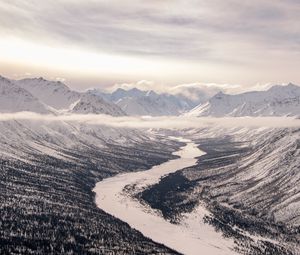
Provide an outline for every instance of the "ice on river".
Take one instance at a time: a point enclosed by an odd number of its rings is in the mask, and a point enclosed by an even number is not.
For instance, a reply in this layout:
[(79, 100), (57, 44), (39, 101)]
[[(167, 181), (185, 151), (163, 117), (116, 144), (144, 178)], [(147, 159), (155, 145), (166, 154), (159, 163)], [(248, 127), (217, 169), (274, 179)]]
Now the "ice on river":
[(221, 232), (216, 232), (212, 226), (203, 223), (203, 217), (208, 213), (204, 206), (199, 205), (191, 214), (186, 214), (182, 222), (176, 225), (167, 221), (152, 209), (147, 208), (136, 200), (124, 194), (123, 189), (126, 185), (130, 185), (137, 184), (139, 188), (158, 183), (161, 177), (181, 169), (195, 165), (197, 161), (196, 157), (203, 155), (205, 153), (199, 149), (196, 144), (188, 140), (180, 139), (180, 141), (187, 143), (181, 149), (173, 154), (180, 156), (180, 158), (171, 160), (160, 165), (154, 166), (150, 170), (130, 173), (120, 174), (97, 183), (94, 191), (96, 194), (96, 203), (98, 207), (110, 214), (120, 219), (139, 231), (144, 235), (159, 243), (161, 243), (175, 250), (184, 254), (199, 255), (199, 254), (222, 255), (226, 254), (231, 255), (236, 253), (232, 250), (234, 245), (233, 240), (227, 239), (223, 237)]

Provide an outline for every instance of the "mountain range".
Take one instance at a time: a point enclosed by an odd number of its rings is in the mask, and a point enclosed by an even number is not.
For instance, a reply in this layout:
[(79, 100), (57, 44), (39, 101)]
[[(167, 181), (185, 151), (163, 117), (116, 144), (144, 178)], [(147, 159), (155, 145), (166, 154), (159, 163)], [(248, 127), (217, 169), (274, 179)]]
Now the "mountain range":
[(266, 91), (256, 91), (233, 95), (225, 94), (220, 92), (207, 101), (205, 104), (197, 106), (187, 114), (191, 116), (212, 116), (217, 117), (230, 116), (234, 117), (249, 116), (292, 116), (299, 115), (300, 111), (300, 87), (291, 83), (286, 86), (275, 85)]
[(122, 116), (126, 114), (116, 105), (92, 94), (91, 93), (74, 91), (61, 82), (57, 81), (49, 81), (42, 78), (34, 78), (18, 80), (10, 80), (0, 76), (0, 96), (1, 112), (11, 112), (28, 111), (40, 113), (51, 113), (58, 114), (63, 112), (93, 114), (106, 114), (114, 116)]
[(210, 91), (187, 87), (173, 93), (158, 93), (152, 90), (146, 91), (135, 88), (127, 90), (119, 88), (110, 93), (105, 92), (95, 89), (88, 90), (84, 92), (79, 92), (71, 89), (60, 81), (49, 81), (42, 78), (30, 78), (19, 80), (11, 80), (0, 76), (0, 102), (1, 112), (7, 112), (30, 111), (44, 114), (49, 113), (57, 114), (62, 113), (99, 114), (105, 114), (115, 116), (123, 116), (127, 115), (134, 116), (171, 116), (183, 114), (187, 116), (209, 116), (218, 117), (229, 116), (233, 117), (250, 116), (298, 116), (300, 107), (300, 87), (291, 83), (285, 86), (276, 85), (265, 91), (254, 91), (232, 95), (221, 92), (216, 93), (215, 89)]
[(172, 115), (178, 115), (190, 109), (190, 107), (187, 101), (173, 95), (165, 93), (159, 94), (151, 90), (149, 91), (143, 91), (136, 88), (133, 88), (129, 90), (125, 90), (121, 88), (119, 88), (111, 93), (103, 93), (99, 91), (95, 90), (91, 90), (90, 93), (100, 96), (109, 101), (114, 103), (120, 107), (124, 111), (129, 115), (149, 115), (153, 116)]

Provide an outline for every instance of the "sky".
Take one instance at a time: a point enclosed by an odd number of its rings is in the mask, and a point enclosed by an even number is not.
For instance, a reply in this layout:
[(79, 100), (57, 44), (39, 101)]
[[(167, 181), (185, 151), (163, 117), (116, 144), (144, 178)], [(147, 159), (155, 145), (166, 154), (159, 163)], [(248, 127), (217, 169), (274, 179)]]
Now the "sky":
[(219, 84), (223, 86), (248, 88), (293, 82), (300, 85), (300, 0), (253, 0), (249, 1), (231, 0), (115, 0), (59, 0), (55, 1), (45, 0), (0, 0), (0, 74), (9, 78), (40, 77), (65, 81), (67, 85), (76, 89), (84, 89), (92, 87), (106, 88), (115, 84), (138, 84), (140, 80), (147, 81), (148, 86), (165, 87), (177, 86), (181, 84)]

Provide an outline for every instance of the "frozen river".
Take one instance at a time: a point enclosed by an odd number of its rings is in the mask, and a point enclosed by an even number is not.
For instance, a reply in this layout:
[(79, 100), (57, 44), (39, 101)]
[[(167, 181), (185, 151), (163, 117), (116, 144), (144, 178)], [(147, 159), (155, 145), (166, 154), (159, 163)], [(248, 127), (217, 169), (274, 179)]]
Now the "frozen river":
[(180, 158), (171, 160), (159, 165), (155, 166), (148, 170), (144, 171), (120, 174), (97, 183), (94, 189), (96, 196), (96, 202), (97, 206), (106, 212), (120, 219), (139, 231), (156, 242), (161, 243), (181, 253), (194, 255), (205, 254), (214, 255), (235, 254), (233, 250), (233, 241), (228, 239), (223, 239), (221, 232), (216, 232), (212, 226), (203, 223), (203, 219), (204, 215), (209, 214), (204, 206), (199, 205), (192, 213), (186, 215), (180, 224), (173, 224), (166, 220), (157, 212), (146, 206), (141, 204), (138, 200), (132, 198), (122, 190), (128, 185), (135, 185), (135, 188), (141, 189), (159, 182), (161, 177), (181, 169), (195, 165), (197, 161), (196, 157), (206, 154), (198, 148), (196, 144), (189, 140), (183, 139), (177, 139), (187, 144), (173, 154), (180, 156)]

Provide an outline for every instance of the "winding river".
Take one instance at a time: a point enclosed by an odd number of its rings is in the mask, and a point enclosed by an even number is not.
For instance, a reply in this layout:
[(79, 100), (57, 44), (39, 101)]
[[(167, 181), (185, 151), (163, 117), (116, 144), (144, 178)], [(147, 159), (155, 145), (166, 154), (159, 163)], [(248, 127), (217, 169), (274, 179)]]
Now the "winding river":
[(138, 189), (142, 189), (149, 185), (152, 185), (159, 182), (160, 178), (166, 175), (181, 169), (195, 165), (197, 161), (196, 157), (206, 154), (198, 148), (196, 144), (187, 139), (177, 138), (179, 141), (187, 143), (173, 154), (181, 157), (171, 160), (159, 165), (155, 166), (148, 170), (144, 171), (120, 174), (97, 183), (93, 191), (96, 193), (96, 203), (99, 208), (129, 224), (131, 227), (136, 229), (146, 236), (157, 242), (165, 245), (181, 253), (194, 255), (205, 254), (213, 255), (236, 254), (233, 250), (234, 244), (232, 240), (223, 238), (221, 232), (216, 232), (212, 226), (203, 223), (203, 217), (209, 213), (204, 206), (200, 205), (191, 213), (185, 215), (185, 216), (180, 224), (173, 224), (163, 218), (160, 213), (140, 203), (124, 192), (124, 187), (134, 185)]

